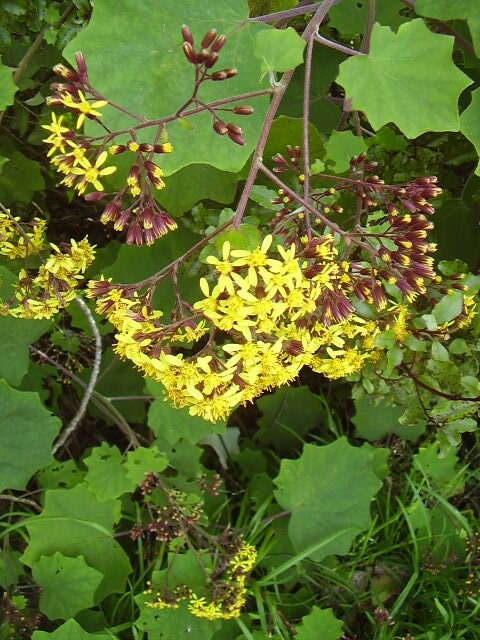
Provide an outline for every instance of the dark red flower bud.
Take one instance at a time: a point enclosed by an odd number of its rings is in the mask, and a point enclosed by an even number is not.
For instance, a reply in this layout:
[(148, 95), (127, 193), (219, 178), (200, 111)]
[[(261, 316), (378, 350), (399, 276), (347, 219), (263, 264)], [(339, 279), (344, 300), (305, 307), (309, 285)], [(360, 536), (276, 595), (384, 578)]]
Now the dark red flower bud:
[(53, 67), (53, 72), (57, 75), (65, 79), (72, 81), (78, 81), (78, 75), (72, 70), (62, 64), (58, 64)]
[(228, 133), (228, 129), (224, 122), (218, 120), (213, 123), (213, 127), (216, 133), (220, 135), (225, 135)]
[(224, 35), (220, 35), (213, 43), (211, 47), (212, 52), (217, 52), (221, 50), (221, 49), (224, 45), (226, 41), (226, 36)]
[(228, 135), (231, 140), (235, 143), (241, 146), (245, 145), (245, 141), (242, 135), (237, 134), (228, 132)]
[(228, 78), (234, 77), (238, 72), (237, 68), (230, 68), (225, 70)]
[(233, 108), (233, 112), (239, 115), (251, 115), (254, 111), (253, 107), (249, 106), (238, 106)]
[(106, 196), (105, 192), (99, 192), (95, 191), (87, 194), (84, 197), (85, 200), (91, 202), (95, 202), (100, 200)]
[(193, 36), (189, 27), (185, 24), (183, 24), (181, 30), (182, 36), (185, 43), (188, 43), (193, 46), (194, 43)]
[(195, 58), (196, 62), (197, 63), (201, 64), (202, 63), (209, 57), (210, 53), (207, 49), (201, 49), (200, 51), (195, 54)]
[(182, 46), (183, 51), (185, 55), (185, 56), (189, 62), (194, 63), (196, 62), (196, 56), (192, 46), (189, 42), (184, 42)]
[(77, 67), (77, 71), (79, 78), (80, 82), (86, 82), (87, 78), (87, 67), (85, 58), (81, 52), (75, 52), (75, 58)]
[(204, 48), (208, 48), (212, 44), (215, 39), (217, 35), (217, 30), (215, 29), (210, 29), (205, 35), (201, 42), (201, 47)]
[(222, 81), (227, 79), (228, 77), (226, 71), (222, 70), (223, 71), (218, 71), (213, 73), (210, 77), (211, 80), (216, 81)]
[(210, 68), (214, 66), (218, 60), (218, 54), (214, 52), (211, 52), (205, 61), (205, 64), (204, 62), (206, 68)]
[(244, 133), (243, 132), (242, 128), (237, 125), (233, 123), (227, 123), (227, 126), (226, 124), (229, 133), (235, 134), (237, 135), (241, 135)]

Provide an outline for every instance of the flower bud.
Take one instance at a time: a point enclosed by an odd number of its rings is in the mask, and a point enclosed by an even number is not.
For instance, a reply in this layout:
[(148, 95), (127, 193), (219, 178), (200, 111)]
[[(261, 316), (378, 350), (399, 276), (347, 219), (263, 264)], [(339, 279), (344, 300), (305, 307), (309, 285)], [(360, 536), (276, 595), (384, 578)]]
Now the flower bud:
[(194, 63), (196, 62), (196, 56), (192, 46), (189, 42), (184, 42), (182, 45), (183, 53), (184, 51), (185, 56), (189, 62)]
[(224, 45), (226, 41), (226, 36), (224, 35), (220, 35), (213, 43), (211, 46), (211, 51), (216, 52), (220, 51), (221, 49)]
[(78, 81), (78, 75), (74, 71), (62, 64), (58, 64), (53, 67), (53, 72), (57, 75), (68, 80), (73, 81)]
[(254, 112), (254, 108), (250, 106), (238, 106), (233, 108), (233, 112), (236, 114), (241, 115), (250, 115)]
[(233, 123), (227, 123), (227, 126), (226, 124), (229, 133), (230, 133), (238, 135), (242, 135), (243, 131), (242, 128), (237, 125)]
[(225, 124), (225, 123), (219, 120), (216, 120), (213, 124), (213, 128), (217, 134), (222, 135), (226, 135), (228, 132), (228, 128)]
[(235, 143), (241, 146), (245, 145), (245, 141), (242, 135), (234, 133), (228, 132), (228, 135), (231, 140)]
[(210, 68), (214, 66), (218, 60), (218, 53), (213, 52), (208, 55), (208, 56), (204, 63), (206, 68)]
[(183, 25), (182, 26), (181, 31), (184, 42), (189, 44), (193, 47), (194, 42), (193, 37), (193, 36), (189, 27), (185, 24)]
[(200, 64), (204, 62), (209, 57), (210, 53), (207, 49), (201, 49), (200, 51), (195, 54), (195, 59), (196, 63)]
[(173, 145), (169, 142), (165, 142), (167, 143), (158, 144), (154, 145), (154, 149), (155, 153), (171, 153), (173, 150)]
[(130, 211), (128, 210), (123, 210), (118, 218), (115, 222), (114, 225), (114, 229), (117, 231), (121, 231), (124, 229), (130, 218)]
[(88, 80), (87, 71), (87, 67), (85, 59), (82, 52), (76, 52), (75, 57), (77, 68), (78, 77), (80, 82), (84, 83)]
[(230, 78), (235, 76), (239, 73), (238, 72), (237, 68), (230, 68), (225, 70), (226, 74), (227, 74), (227, 78)]
[(95, 191), (89, 193), (84, 196), (84, 199), (89, 202), (95, 202), (100, 200), (106, 196), (105, 192), (101, 192)]
[(216, 81), (222, 81), (227, 79), (228, 77), (226, 71), (222, 70), (223, 71), (218, 71), (213, 73), (210, 77), (211, 80)]
[(217, 30), (215, 29), (210, 29), (205, 35), (201, 42), (201, 47), (206, 49), (207, 48), (212, 44), (215, 39), (217, 35)]

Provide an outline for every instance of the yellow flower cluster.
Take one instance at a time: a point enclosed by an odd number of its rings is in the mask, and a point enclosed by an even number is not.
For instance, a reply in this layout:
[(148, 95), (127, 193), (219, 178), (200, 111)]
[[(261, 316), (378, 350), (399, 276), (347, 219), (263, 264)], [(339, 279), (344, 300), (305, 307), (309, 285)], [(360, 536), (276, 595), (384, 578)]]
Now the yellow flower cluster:
[[(57, 117), (53, 112), (50, 125), (42, 125), (43, 128), (50, 132), (49, 136), (43, 140), (50, 148), (47, 155), (58, 172), (64, 174), (65, 178), (61, 181), (64, 185), (75, 188), (79, 194), (83, 194), (89, 185), (93, 186), (97, 192), (105, 190), (100, 179), (115, 172), (117, 168), (113, 166), (102, 167), (106, 161), (108, 156), (106, 151), (101, 151), (93, 162), (86, 155), (87, 148), (74, 141), (74, 132), (62, 124), (64, 116)], [(85, 110), (81, 110), (79, 119), (87, 113)], [(73, 103), (79, 109), (84, 103)], [(65, 102), (66, 106), (73, 106), (69, 103)], [(89, 106), (88, 102), (84, 104)]]
[[(273, 237), (267, 236), (261, 245), (253, 250), (231, 250), (229, 243), (224, 242), (221, 260), (211, 255), (207, 261), (214, 269), (215, 286), (211, 289), (205, 277), (199, 281), (204, 298), (195, 303), (194, 309), (203, 320), (192, 327), (185, 323), (174, 331), (161, 324), (161, 312), (149, 309), (138, 295), (101, 281), (90, 283), (90, 297), (98, 297), (97, 311), (105, 313), (117, 330), (115, 351), (122, 357), (128, 358), (146, 375), (163, 384), (170, 400), (176, 407), (188, 407), (191, 415), (198, 415), (210, 421), (225, 419), (236, 405), (251, 401), (265, 391), (285, 384), (294, 379), (305, 364), (329, 378), (340, 378), (358, 372), (367, 358), (371, 357), (375, 336), (379, 329), (375, 322), (369, 322), (356, 315), (346, 296), (350, 286), (347, 263), (336, 262), (332, 236), (327, 236), (317, 245), (314, 260), (296, 256), (294, 245), (285, 249), (279, 245), (276, 257), (269, 255)], [(211, 340), (194, 356), (188, 357), (181, 353), (171, 353), (174, 340), (196, 340), (210, 332)]]
[[(167, 599), (158, 594), (154, 600), (146, 603), (148, 607), (157, 609), (178, 608), (180, 601), (184, 600), (188, 601), (188, 609), (193, 616), (210, 620), (227, 620), (239, 617), (245, 604), (247, 591), (246, 586), (246, 581), (256, 562), (257, 554), (254, 546), (243, 543), (229, 562), (226, 570), (224, 579), (218, 580), (214, 587), (215, 596), (210, 600), (205, 597), (199, 597), (186, 586), (177, 587), (171, 598)], [(153, 593), (151, 588), (144, 593), (149, 596)]]
[(0, 254), (12, 260), (17, 259), (23, 259), (29, 256), (36, 255), (45, 248), (45, 237), (46, 221), (35, 217), (31, 223), (22, 223), (21, 218), (12, 216), (8, 210), (5, 212), (0, 212)]
[(0, 304), (0, 315), (8, 315), (19, 318), (48, 319), (70, 303), (76, 297), (76, 289), (89, 265), (94, 261), (94, 248), (85, 238), (78, 242), (72, 239), (69, 248), (63, 252), (55, 244), (49, 244), (52, 250), (50, 255), (37, 271), (37, 275), (33, 276), (23, 268), (20, 272), (19, 279), (14, 291), (14, 302)]

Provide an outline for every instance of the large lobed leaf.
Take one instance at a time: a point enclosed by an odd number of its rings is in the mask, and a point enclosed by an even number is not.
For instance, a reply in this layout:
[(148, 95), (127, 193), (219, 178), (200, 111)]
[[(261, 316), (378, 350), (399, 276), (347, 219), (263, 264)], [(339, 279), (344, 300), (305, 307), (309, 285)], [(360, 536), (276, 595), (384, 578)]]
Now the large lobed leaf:
[[(471, 83), (471, 79), (456, 67), (452, 60), (453, 37), (430, 32), (421, 19), (416, 19), (401, 26), (396, 34), (387, 27), (374, 24), (369, 55), (352, 57), (341, 64), (338, 81), (345, 89), (347, 95), (352, 101), (353, 108), (364, 111), (372, 126), (377, 130), (391, 121), (410, 139), (429, 131), (458, 131), (460, 127), (458, 108), (458, 99), (461, 92)], [(432, 73), (436, 69), (441, 69), (442, 73)]]
[(416, 0), (415, 7), (416, 13), (423, 16), (440, 20), (449, 20), (462, 19), (467, 21), (471, 34), (476, 53), (480, 56), (480, 3), (476, 0)]
[(60, 420), (52, 415), (42, 404), (37, 393), (19, 391), (10, 387), (4, 380), (0, 380), (0, 491), (6, 488), (15, 489), (24, 489), (28, 481), (36, 471), (52, 462), (51, 448), (53, 441), (60, 428)]
[(275, 481), (278, 488), (275, 492), (276, 499), (283, 508), (291, 512), (291, 518), (289, 524), (289, 536), (296, 551), (301, 552), (317, 544), (326, 543), (309, 555), (318, 561), (329, 555), (347, 553), (355, 536), (370, 525), (370, 502), (381, 486), (381, 482), (375, 470), (378, 460), (375, 455), (375, 450), (369, 445), (358, 447), (351, 446), (344, 436), (329, 445), (321, 446), (306, 444), (301, 457), (296, 460), (282, 460), (280, 472)]
[[(176, 112), (192, 93), (194, 74), (193, 66), (187, 62), (182, 51), (180, 29), (186, 21), (193, 32), (197, 45), (209, 28), (216, 28), (229, 37), (221, 53), (219, 68), (235, 67), (240, 71), (236, 77), (224, 82), (208, 82), (202, 87), (200, 98), (204, 103), (256, 90), (266, 86), (266, 82), (260, 83), (261, 63), (252, 55), (256, 34), (267, 26), (248, 22), (248, 0), (217, 0), (211, 3), (203, 3), (196, 0), (162, 0), (145, 0), (140, 4), (135, 0), (96, 0), (90, 24), (66, 47), (65, 56), (72, 61), (74, 52), (81, 50), (86, 57), (91, 81), (101, 93), (142, 117), (153, 119), (167, 116)], [(254, 148), (268, 104), (266, 96), (254, 99), (255, 113), (247, 118), (228, 114), (228, 119), (244, 127), (247, 144), (241, 148), (213, 131), (210, 113), (203, 113), (191, 119), (192, 128), (187, 128), (176, 122), (168, 126), (169, 137), (175, 149), (173, 153), (162, 158), (162, 165), (167, 175), (193, 163), (212, 165), (223, 171), (236, 172), (242, 168)], [(131, 126), (132, 119), (111, 109), (105, 112), (105, 122), (112, 130)], [(141, 134), (151, 139), (152, 131)]]
[(21, 559), (24, 563), (31, 567), (41, 556), (49, 556), (57, 552), (74, 557), (83, 555), (87, 564), (103, 574), (103, 579), (95, 594), (95, 601), (98, 602), (111, 593), (123, 593), (127, 577), (131, 570), (130, 561), (120, 545), (113, 539), (113, 524), (120, 518), (119, 501), (111, 500), (100, 502), (85, 486), (81, 485), (70, 489), (46, 490), (45, 495), (45, 507), (40, 515), (28, 520), (26, 524), (30, 538), (29, 544)]

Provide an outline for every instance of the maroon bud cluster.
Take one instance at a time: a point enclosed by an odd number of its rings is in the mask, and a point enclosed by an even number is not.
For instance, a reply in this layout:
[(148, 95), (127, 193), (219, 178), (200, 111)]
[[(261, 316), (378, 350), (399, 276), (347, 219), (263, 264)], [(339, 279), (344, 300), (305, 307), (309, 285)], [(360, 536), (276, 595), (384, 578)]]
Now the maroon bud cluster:
[(58, 77), (68, 82), (55, 82), (50, 85), (53, 94), (46, 99), (47, 105), (57, 105), (62, 104), (62, 100), (66, 95), (70, 95), (75, 100), (79, 95), (79, 91), (84, 91), (88, 85), (88, 73), (85, 58), (81, 52), (76, 52), (75, 57), (77, 70), (75, 71), (62, 64), (58, 64), (53, 67), (53, 71)]
[[(201, 40), (199, 49), (195, 49), (194, 39), (190, 29), (187, 25), (183, 25), (181, 31), (183, 41), (182, 48), (186, 58), (195, 68), (195, 75), (196, 89), (203, 82), (209, 80), (216, 82), (227, 80), (238, 74), (237, 68), (227, 68), (211, 72), (212, 67), (216, 65), (219, 58), (219, 53), (226, 41), (226, 35), (218, 36), (216, 29), (209, 29)], [(211, 109), (213, 119), (212, 126), (216, 134), (223, 136), (228, 136), (232, 142), (242, 146), (245, 144), (242, 128), (233, 123), (225, 123), (217, 114), (215, 110)], [(229, 111), (239, 115), (250, 115), (254, 112), (251, 106), (238, 106), (231, 109), (223, 109), (223, 111)]]
[(302, 158), (302, 152), (300, 146), (295, 146), (287, 145), (287, 158), (285, 158), (283, 154), (277, 153), (272, 157), (274, 163), (273, 172), (276, 173), (299, 172)]

